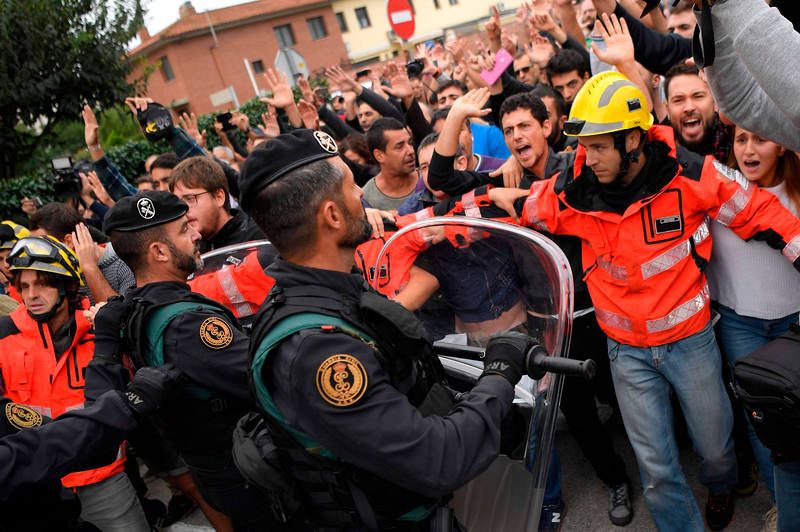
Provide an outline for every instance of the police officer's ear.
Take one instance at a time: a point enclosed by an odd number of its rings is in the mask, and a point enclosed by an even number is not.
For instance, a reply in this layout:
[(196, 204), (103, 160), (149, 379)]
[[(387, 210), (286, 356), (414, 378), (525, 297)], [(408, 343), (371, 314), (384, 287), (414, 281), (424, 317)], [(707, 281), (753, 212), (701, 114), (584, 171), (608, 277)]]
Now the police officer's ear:
[(323, 227), (334, 232), (342, 229), (346, 229), (347, 223), (346, 214), (342, 206), (331, 198), (323, 200), (317, 213), (318, 227)]
[(154, 241), (149, 243), (147, 250), (148, 257), (155, 263), (166, 263), (170, 262), (172, 256), (169, 247), (166, 243), (159, 241)]

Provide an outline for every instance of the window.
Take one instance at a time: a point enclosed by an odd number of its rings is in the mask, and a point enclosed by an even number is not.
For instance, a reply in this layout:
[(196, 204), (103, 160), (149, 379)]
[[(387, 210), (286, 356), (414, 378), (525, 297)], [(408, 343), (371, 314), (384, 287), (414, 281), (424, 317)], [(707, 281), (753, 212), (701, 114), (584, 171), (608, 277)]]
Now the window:
[(262, 60), (256, 60), (252, 62), (252, 68), (254, 73), (259, 74), (264, 73), (265, 69), (264, 70), (264, 65)]
[(349, 31), (345, 17), (343, 12), (336, 12), (336, 17), (340, 32), (344, 33)]
[(294, 45), (296, 41), (290, 24), (284, 24), (286, 25), (275, 26), (274, 29), (277, 40), (280, 48), (286, 48)]
[(355, 9), (355, 13), (359, 24), (359, 27), (363, 29), (371, 26), (371, 22), (366, 7), (360, 7)]
[(440, 9), (440, 4), (439, 0), (433, 0), (434, 7), (437, 9)]
[(326, 37), (328, 34), (325, 25), (324, 20), (322, 16), (318, 16), (306, 20), (309, 30), (313, 40), (317, 40)]
[(162, 56), (159, 60), (161, 64), (161, 70), (164, 77), (166, 81), (172, 81), (175, 77), (174, 72), (168, 59), (167, 56)]

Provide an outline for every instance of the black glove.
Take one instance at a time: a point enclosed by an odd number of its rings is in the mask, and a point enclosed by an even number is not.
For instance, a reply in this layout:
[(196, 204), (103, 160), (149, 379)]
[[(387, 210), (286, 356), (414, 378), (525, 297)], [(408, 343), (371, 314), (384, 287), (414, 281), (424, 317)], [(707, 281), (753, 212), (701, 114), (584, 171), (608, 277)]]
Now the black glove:
[(126, 396), (131, 409), (139, 416), (146, 416), (158, 410), (165, 395), (176, 383), (181, 375), (180, 371), (169, 363), (159, 367), (144, 367), (138, 370), (133, 379), (127, 386)]
[(526, 361), (528, 352), (532, 345), (532, 340), (528, 335), (517, 332), (505, 332), (492, 336), (486, 349), (484, 361), (484, 370), (482, 376), (490, 374), (500, 375), (507, 379), (512, 385), (516, 384), (526, 372)]
[(120, 363), (123, 347), (120, 343), (120, 336), (132, 307), (132, 303), (119, 296), (112, 296), (106, 304), (98, 310), (94, 318), (95, 340), (95, 350), (94, 359), (105, 363)]

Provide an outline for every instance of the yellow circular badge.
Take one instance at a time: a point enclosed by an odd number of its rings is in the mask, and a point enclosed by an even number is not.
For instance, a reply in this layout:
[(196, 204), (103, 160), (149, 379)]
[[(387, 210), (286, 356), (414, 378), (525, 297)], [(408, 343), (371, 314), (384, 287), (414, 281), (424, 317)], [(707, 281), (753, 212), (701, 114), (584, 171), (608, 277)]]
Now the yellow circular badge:
[(28, 407), (14, 403), (7, 403), (5, 406), (5, 416), (9, 423), (14, 427), (20, 430), (41, 426), (42, 422), (42, 417), (39, 413)]
[(316, 379), (316, 384), (318, 391), (324, 400), (333, 406), (342, 407), (350, 406), (362, 398), (367, 388), (368, 380), (367, 374), (363, 366), (357, 358), (347, 354), (338, 354), (328, 357), (318, 368)]
[(199, 334), (202, 342), (207, 346), (213, 349), (220, 349), (226, 347), (232, 343), (233, 337), (231, 326), (219, 317), (210, 317), (203, 321), (200, 327)]

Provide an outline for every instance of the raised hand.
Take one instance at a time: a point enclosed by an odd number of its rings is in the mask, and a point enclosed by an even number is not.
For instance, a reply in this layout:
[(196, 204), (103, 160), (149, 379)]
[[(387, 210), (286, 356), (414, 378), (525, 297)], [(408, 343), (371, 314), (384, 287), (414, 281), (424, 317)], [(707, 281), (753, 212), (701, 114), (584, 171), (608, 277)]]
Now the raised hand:
[(85, 128), (85, 141), (87, 146), (90, 150), (99, 146), (99, 125), (92, 109), (88, 105), (84, 105), (82, 112), (82, 116)]
[(612, 13), (610, 16), (605, 13), (600, 16), (601, 24), (597, 25), (601, 35), (606, 45), (605, 50), (601, 50), (595, 43), (592, 43), (592, 50), (600, 61), (613, 65), (619, 68), (622, 65), (631, 65), (634, 61), (634, 46), (625, 19), (619, 19)]
[(357, 95), (360, 95), (363, 88), (354, 78), (346, 74), (341, 67), (336, 66), (328, 68), (325, 72), (326, 76), (329, 80), (329, 85), (338, 85), (342, 91), (348, 91), (353, 92)]
[(490, 7), (491, 14), (491, 18), (486, 24), (485, 29), (488, 41), (499, 45), (501, 41), (501, 23), (499, 11), (495, 4)]
[(81, 173), (80, 175), (95, 195), (97, 200), (109, 207), (115, 206), (115, 201), (110, 196), (97, 175), (93, 170), (85, 174)]
[(125, 103), (129, 108), (136, 118), (138, 111), (144, 112), (147, 108), (149, 103), (153, 103), (155, 101), (151, 98), (147, 97), (130, 97), (125, 99)]
[(244, 133), (248, 133), (250, 129), (249, 117), (245, 114), (239, 111), (233, 111), (230, 120), (229, 119), (230, 124), (234, 125)]
[(319, 102), (318, 102), (314, 92), (310, 85), (309, 81), (302, 75), (298, 77), (297, 82), (298, 87), (300, 90), (302, 99), (306, 100), (305, 101), (314, 105), (319, 105)]
[(272, 107), (269, 107), (267, 111), (261, 115), (262, 123), (262, 128), (267, 136), (271, 138), (277, 137), (280, 133), (280, 127), (278, 123), (276, 113)]
[(464, 60), (465, 45), (464, 40), (460, 38), (445, 44), (446, 50), (453, 56), (453, 60), (455, 63), (459, 63)]
[(304, 126), (306, 129), (319, 130), (319, 116), (316, 107), (312, 104), (301, 98), (297, 104), (298, 109)]
[(272, 91), (272, 97), (261, 97), (260, 101), (279, 108), (284, 108), (288, 107), (294, 103), (294, 96), (287, 78), (280, 70), (274, 70), (271, 68), (267, 68), (264, 74), (264, 78), (266, 82), (268, 90)]
[(178, 125), (188, 133), (201, 147), (205, 148), (206, 138), (205, 132), (201, 133), (199, 129), (197, 117), (194, 113), (189, 114), (185, 112), (180, 115), (177, 118)]
[(385, 74), (389, 81), (392, 87), (384, 87), (384, 91), (394, 97), (402, 100), (409, 105), (413, 99), (413, 88), (406, 72), (405, 69), (394, 63), (388, 63)]
[(470, 117), (483, 117), (491, 113), (491, 109), (483, 107), (488, 102), (490, 95), (489, 89), (485, 87), (472, 90), (457, 99), (453, 104), (449, 113), (455, 113), (463, 118)]
[(75, 226), (75, 231), (71, 233), (73, 242), (73, 247), (76, 255), (83, 269), (90, 269), (95, 268), (102, 254), (102, 249), (94, 242), (88, 229), (84, 223), (80, 223)]

